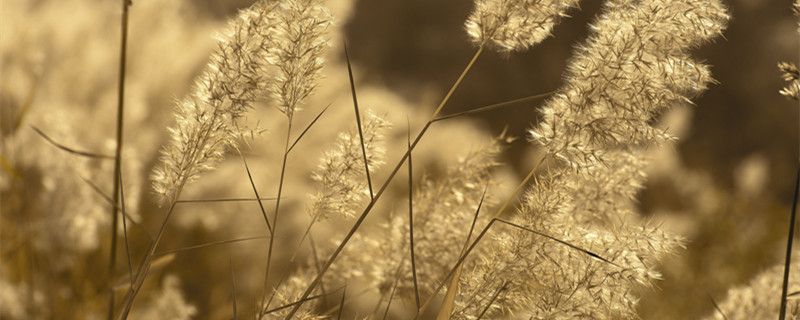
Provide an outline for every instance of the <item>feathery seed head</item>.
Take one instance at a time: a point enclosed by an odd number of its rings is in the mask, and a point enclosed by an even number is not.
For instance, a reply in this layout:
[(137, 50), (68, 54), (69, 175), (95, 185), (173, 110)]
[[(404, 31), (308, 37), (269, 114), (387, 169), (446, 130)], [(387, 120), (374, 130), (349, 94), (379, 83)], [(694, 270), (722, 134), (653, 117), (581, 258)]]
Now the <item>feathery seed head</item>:
[(475, 43), (495, 46), (500, 52), (522, 51), (542, 41), (550, 35), (553, 27), (561, 18), (566, 16), (566, 10), (577, 5), (579, 0), (475, 0), (475, 8), (465, 24), (467, 33)]
[(277, 14), (279, 21), (275, 28), (275, 36), (267, 60), (276, 70), (275, 80), (270, 86), (270, 92), (277, 102), (277, 107), (290, 118), (298, 108), (301, 101), (311, 94), (316, 87), (316, 81), (320, 76), (320, 72), (324, 62), (323, 55), (329, 44), (324, 36), (328, 27), (333, 19), (327, 9), (322, 6), (320, 0), (281, 1)]
[(532, 140), (537, 141), (550, 153), (563, 160), (575, 168), (590, 167), (601, 162), (608, 150), (623, 150), (671, 139), (667, 132), (651, 126), (652, 118), (675, 102), (686, 102), (692, 96), (703, 90), (712, 80), (707, 66), (695, 62), (689, 58), (687, 51), (721, 33), (728, 16), (719, 1), (705, 0), (689, 0), (673, 1), (649, 0), (640, 2), (620, 2), (608, 7), (592, 28), (593, 33), (584, 45), (578, 47), (576, 56), (570, 62), (566, 83), (542, 109), (543, 121), (530, 131)]
[[(311, 178), (322, 183), (322, 190), (315, 195), (309, 214), (321, 220), (325, 220), (332, 214), (340, 214), (347, 218), (355, 217), (356, 211), (363, 202), (369, 198), (369, 194), (361, 145), (361, 141), (356, 127), (346, 132), (340, 134), (334, 149), (325, 153), (317, 170), (313, 174)], [(392, 125), (382, 117), (368, 111), (362, 124), (362, 128), (368, 166), (371, 173), (383, 163), (385, 133)]]
[(191, 95), (179, 102), (176, 111), (176, 125), (169, 129), (172, 140), (161, 152), (162, 166), (155, 169), (152, 175), (154, 189), (162, 205), (173, 201), (183, 187), (204, 172), (213, 169), (222, 159), (227, 149), (236, 145), (235, 138), (242, 130), (237, 122), (256, 101), (270, 94), (276, 96), (280, 109), (290, 117), (301, 100), (311, 94), (323, 62), (321, 56), (327, 44), (323, 37), (331, 17), (317, 0), (299, 0), (282, 2), (260, 1), (251, 7), (240, 12), (237, 18), (232, 21), (228, 31), (219, 36), (218, 49), (212, 56), (209, 66), (199, 78)]

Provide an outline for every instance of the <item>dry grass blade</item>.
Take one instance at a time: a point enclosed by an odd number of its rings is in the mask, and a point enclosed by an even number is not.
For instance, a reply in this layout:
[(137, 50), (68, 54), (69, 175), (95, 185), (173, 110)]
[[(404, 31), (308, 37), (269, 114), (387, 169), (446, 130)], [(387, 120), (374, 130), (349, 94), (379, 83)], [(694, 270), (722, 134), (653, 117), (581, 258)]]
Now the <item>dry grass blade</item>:
[[(122, 213), (123, 233), (125, 244), (127, 263), (128, 269), (128, 273), (131, 274), (133, 273), (132, 268), (132, 257), (131, 257), (129, 240), (127, 230), (127, 217), (126, 219), (127, 214), (125, 204), (125, 196), (124, 187), (121, 181), (121, 174), (119, 177), (120, 184), (119, 182), (120, 192), (120, 205)], [(132, 278), (131, 280), (131, 285), (133, 285)]]
[(798, 201), (798, 196), (800, 196), (800, 169), (799, 167), (797, 175), (791, 214), (787, 244), (784, 272), (779, 315), (779, 320), (784, 320), (786, 316), (786, 311), (788, 287), (792, 249), (794, 238), (794, 230), (796, 222), (797, 207)]
[[(373, 199), (364, 210), (356, 221), (340, 244), (331, 255), (323, 267), (321, 271), (314, 279), (306, 290), (302, 295), (303, 299), (307, 298), (319, 283), (324, 275), (361, 225), (371, 211), (374, 205), (386, 189), (408, 157), (410, 153), (425, 134), (430, 126), (446, 104), (452, 94), (462, 81), (482, 52), (484, 48), (482, 45), (477, 51), (454, 84), (450, 89), (429, 120), (417, 136), (409, 149), (399, 161)], [(298, 311), (302, 302), (301, 298), (301, 303), (294, 306), (285, 319), (290, 319)]]
[(374, 199), (374, 195), (370, 173), (369, 164), (367, 158), (360, 113), (357, 98), (353, 74), (352, 73), (351, 63), (349, 57), (348, 47), (345, 42), (344, 46), (346, 61), (348, 72), (349, 80), (353, 101), (355, 112), (355, 116), (357, 124), (359, 135), (362, 153), (364, 162), (367, 181), (370, 196), (370, 200), (373, 201)]
[[(463, 265), (459, 265), (449, 284), (446, 294), (437, 317), (438, 320), (442, 320), (449, 319), (455, 304), (455, 299), (458, 288), (460, 278)], [(469, 246), (470, 239), (475, 227), (480, 210), (485, 199), (486, 193), (488, 190), (488, 184), (485, 188), (473, 218), (471, 226), (460, 255), (465, 255), (466, 251)]]
[[(116, 127), (116, 147), (114, 159), (113, 192), (113, 204), (111, 210), (112, 217), (111, 230), (111, 242), (109, 262), (109, 285), (112, 285), (115, 277), (116, 261), (116, 254), (118, 233), (119, 216), (116, 208), (120, 202), (120, 188), (122, 184), (121, 171), (121, 163), (122, 159), (121, 154), (123, 142), (124, 106), (127, 45), (129, 8), (131, 4), (130, 0), (122, 0), (121, 34), (118, 85), (118, 91)], [(112, 320), (114, 316), (114, 311), (115, 297), (114, 290), (110, 290), (109, 296), (109, 308), (107, 319)], [(127, 247), (127, 238), (126, 240), (126, 249)]]
[(508, 101), (494, 104), (469, 110), (448, 115), (445, 115), (435, 119), (434, 122), (438, 121), (450, 119), (462, 116), (478, 113), (489, 111), (519, 104), (538, 100), (543, 99), (548, 97), (554, 93), (554, 91), (544, 93), (526, 97)]
[(237, 151), (242, 160), (248, 176), (249, 181), (258, 203), (259, 207), (264, 219), (270, 233), (270, 235), (273, 231), (268, 218), (264, 207), (260, 197), (256, 186), (253, 180), (252, 175), (246, 160), (244, 156), (237, 147)]
[(321, 117), (328, 109), (329, 108), (331, 104), (328, 104), (309, 124), (300, 134), (289, 148), (287, 152), (291, 152), (292, 150), (295, 146), (303, 137), (310, 129)]
[(114, 159), (114, 156), (107, 155), (78, 150), (65, 146), (55, 141), (35, 126), (30, 126), (34, 131), (41, 136), (47, 141), (56, 147), (67, 152), (77, 155), (82, 156), (93, 158), (106, 159)]
[(415, 249), (414, 240), (414, 230), (413, 207), (413, 172), (411, 147), (410, 134), (410, 120), (407, 119), (408, 128), (407, 132), (408, 162), (408, 188), (409, 210), (409, 236), (410, 252), (412, 275), (414, 286), (414, 290), (416, 309), (420, 310), (420, 299), (417, 276), (415, 256), (414, 247)]

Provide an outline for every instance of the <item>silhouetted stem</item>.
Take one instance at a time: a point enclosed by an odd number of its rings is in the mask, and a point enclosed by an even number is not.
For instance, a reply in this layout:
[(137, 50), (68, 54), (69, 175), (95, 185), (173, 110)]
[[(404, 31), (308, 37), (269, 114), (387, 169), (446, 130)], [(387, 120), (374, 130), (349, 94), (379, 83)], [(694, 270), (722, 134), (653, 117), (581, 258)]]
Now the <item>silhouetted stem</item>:
[(787, 244), (783, 282), (780, 309), (779, 320), (784, 320), (786, 315), (786, 310), (788, 286), (790, 271), (792, 248), (794, 237), (794, 231), (796, 220), (796, 211), (798, 200), (798, 193), (800, 190), (800, 169), (799, 167), (797, 175), (794, 193), (794, 201), (793, 199), (791, 214)]
[(117, 207), (118, 209), (121, 178), (121, 158), (124, 111), (124, 84), (126, 68), (126, 58), (128, 23), (128, 15), (130, 4), (130, 0), (122, 0), (121, 35), (118, 87), (118, 96), (116, 132), (116, 146), (113, 182), (113, 194), (112, 196), (113, 204), (111, 208), (112, 219), (111, 228), (111, 244), (109, 262), (109, 303), (108, 320), (113, 319), (114, 315), (115, 296), (113, 288), (115, 275), (116, 261), (117, 236), (118, 220)]

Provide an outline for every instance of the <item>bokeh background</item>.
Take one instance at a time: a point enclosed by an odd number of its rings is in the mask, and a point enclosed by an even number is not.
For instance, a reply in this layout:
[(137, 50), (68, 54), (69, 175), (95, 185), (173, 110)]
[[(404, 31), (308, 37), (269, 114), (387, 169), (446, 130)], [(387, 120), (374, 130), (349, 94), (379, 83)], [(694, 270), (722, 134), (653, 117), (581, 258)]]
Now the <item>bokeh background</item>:
[[(799, 154), (798, 104), (777, 94), (783, 84), (776, 62), (800, 60), (796, 17), (791, 16), (791, 1), (727, 0), (732, 19), (724, 38), (695, 50), (695, 55), (711, 65), (717, 82), (695, 100), (695, 106), (678, 106), (662, 118), (680, 139), (671, 149), (654, 151), (650, 183), (640, 196), (642, 214), (687, 237), (687, 248), (663, 264), (664, 279), (653, 290), (644, 290), (639, 313), (645, 319), (692, 319), (712, 314), (714, 301), (724, 300), (728, 288), (746, 283), (760, 271), (782, 262)], [(104, 309), (102, 294), (95, 292), (107, 279), (89, 275), (104, 274), (109, 219), (103, 203), (90, 188), (77, 195), (63, 196), (65, 188), (87, 188), (82, 179), (93, 181), (100, 189), (109, 190), (110, 166), (99, 161), (77, 160), (53, 148), (30, 128), (35, 125), (63, 144), (112, 154), (117, 70), (119, 1), (0, 1), (0, 6), (0, 115), (3, 161), (0, 236), (2, 272), (0, 276), (0, 314), (14, 318), (19, 314), (54, 315), (87, 296), (98, 297), (72, 313), (77, 318)], [(473, 5), (471, 1), (437, 0), (331, 1), (338, 20), (333, 42), (347, 42), (358, 81), (366, 99), (386, 112), (397, 112), (395, 126), (404, 127), (406, 115), (415, 123), (428, 116), (475, 51), (462, 27)], [(146, 180), (171, 120), (172, 101), (186, 94), (215, 46), (214, 33), (251, 0), (133, 1), (127, 86), (126, 149), (132, 167), (128, 168), (131, 200), (145, 229), (153, 230), (159, 221), (147, 215), (160, 210), (152, 204)], [(486, 51), (448, 104), (449, 113), (551, 91), (558, 88), (573, 47), (587, 36), (588, 25), (600, 9), (601, 1), (585, 1), (555, 28), (553, 36), (526, 52), (502, 55)], [(197, 308), (198, 319), (226, 317), (229, 283), (211, 285), (208, 277), (228, 278), (230, 252), (211, 249), (179, 255), (163, 272), (178, 274), (182, 281), (163, 280)], [(471, 116), (464, 126), (431, 135), (455, 147), (469, 148), (465, 134), (496, 136), (504, 130), (523, 138), (527, 128), (537, 120), (537, 103), (528, 103)], [(209, 214), (210, 207), (186, 213), (164, 246), (179, 247), (248, 233), (229, 217)], [(334, 43), (328, 59), (332, 65), (316, 102), (335, 101), (346, 108), (348, 96), (342, 45)], [(534, 149), (522, 139), (511, 145), (504, 156), (509, 180), (520, 179), (533, 165)], [(208, 180), (243, 177), (240, 163), (208, 176)], [(132, 231), (133, 252), (143, 252), (147, 231)], [(426, 162), (432, 176), (448, 165), (435, 153)], [(226, 187), (209, 184), (193, 195), (202, 196), (222, 192)], [(27, 301), (19, 311), (8, 306), (10, 294)], [(229, 250), (245, 258), (254, 247), (240, 246)], [(41, 292), (51, 282), (71, 292)], [(63, 213), (93, 217), (82, 222), (63, 218)], [(332, 116), (327, 125), (343, 127), (344, 116)], [(279, 125), (265, 120), (264, 126), (280, 137)], [(238, 266), (237, 273), (258, 274), (256, 270)], [(266, 162), (278, 156), (255, 152)], [(317, 157), (300, 160), (313, 168)], [(34, 310), (34, 305), (48, 305), (51, 310)]]

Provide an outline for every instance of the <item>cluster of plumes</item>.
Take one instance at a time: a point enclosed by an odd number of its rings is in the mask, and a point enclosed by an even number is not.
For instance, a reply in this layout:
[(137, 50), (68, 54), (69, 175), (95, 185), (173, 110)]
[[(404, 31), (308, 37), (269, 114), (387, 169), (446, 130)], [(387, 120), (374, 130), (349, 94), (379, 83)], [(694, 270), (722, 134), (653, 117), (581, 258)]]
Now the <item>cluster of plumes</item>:
[(193, 93), (179, 102), (175, 114), (177, 124), (169, 129), (172, 137), (171, 142), (162, 151), (163, 166), (157, 167), (153, 174), (154, 189), (162, 204), (173, 202), (183, 187), (201, 174), (214, 168), (222, 159), (229, 147), (235, 146), (235, 138), (242, 132), (240, 120), (257, 101), (273, 95), (280, 110), (291, 117), (301, 100), (309, 95), (314, 88), (322, 65), (322, 54), (327, 45), (324, 36), (324, 31), (330, 23), (331, 17), (318, 0), (274, 1), (261, 1), (242, 11), (232, 23), (229, 32), (222, 36), (212, 60), (197, 82)]
[[(354, 128), (340, 134), (333, 150), (327, 151), (323, 156), (317, 170), (313, 172), (312, 179), (321, 183), (321, 189), (313, 197), (313, 202), (308, 213), (316, 220), (326, 220), (332, 215), (340, 215), (346, 218), (352, 218), (356, 216), (356, 210), (361, 209), (370, 196), (366, 172), (367, 166), (372, 173), (384, 163), (385, 146), (383, 142), (385, 133), (392, 125), (381, 116), (368, 112), (362, 124), (364, 151), (361, 148), (361, 139), (358, 129)], [(366, 153), (366, 167), (364, 161), (364, 152)]]
[(579, 0), (475, 0), (475, 8), (465, 24), (466, 31), (475, 43), (491, 45), (501, 52), (522, 51), (542, 41), (550, 35), (553, 27), (561, 18), (566, 16), (566, 11), (572, 7), (577, 6)]
[(539, 319), (605, 319), (636, 318), (636, 288), (649, 285), (660, 276), (654, 269), (659, 260), (681, 245), (681, 240), (639, 219), (634, 211), (633, 201), (645, 178), (642, 170), (647, 163), (641, 153), (645, 147), (669, 141), (670, 136), (660, 129), (651, 126), (659, 112), (678, 102), (689, 102), (688, 97), (703, 90), (712, 79), (706, 66), (689, 59), (689, 50), (721, 34), (729, 16), (718, 0), (611, 0), (592, 27), (593, 32), (571, 61), (564, 86), (544, 105), (542, 121), (531, 130), (532, 140), (563, 165), (538, 178), (514, 220), (520, 225), (562, 240), (603, 257), (607, 262), (531, 232), (515, 228), (494, 237), (495, 250), (460, 280), (461, 288), (454, 312), (456, 318), (472, 318), (485, 311), (488, 316), (499, 316), (509, 312)]
[[(727, 296), (724, 301), (718, 303), (718, 309), (708, 316), (705, 320), (742, 319), (775, 319), (779, 316), (781, 290), (783, 285), (784, 264), (779, 264), (763, 271), (748, 283), (728, 290)], [(800, 300), (796, 294), (800, 288), (800, 277), (791, 276), (788, 289), (789, 295), (786, 308), (787, 319), (800, 319)], [(800, 267), (800, 261), (794, 260), (790, 266), (794, 275)]]

